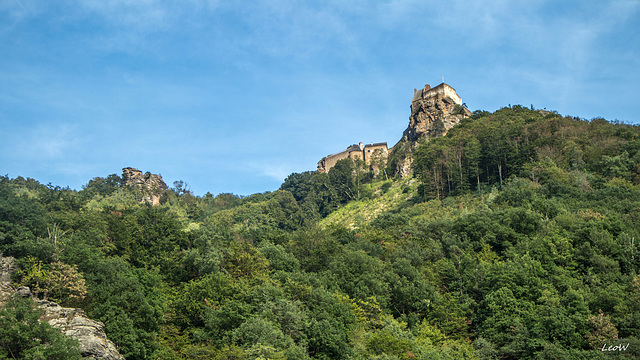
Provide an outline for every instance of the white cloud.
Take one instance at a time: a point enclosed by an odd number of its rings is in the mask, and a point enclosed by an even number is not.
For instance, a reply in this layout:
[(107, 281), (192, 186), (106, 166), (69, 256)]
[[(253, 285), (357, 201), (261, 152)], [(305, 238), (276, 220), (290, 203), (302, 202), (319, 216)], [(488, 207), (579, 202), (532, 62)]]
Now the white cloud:
[(255, 169), (257, 173), (280, 182), (283, 182), (286, 177), (296, 170), (289, 164), (285, 164), (271, 163), (272, 159), (264, 159), (264, 162), (259, 164), (254, 163), (249, 166)]
[[(75, 128), (67, 124), (39, 124), (32, 128), (24, 129), (23, 132), (16, 141), (14, 151), (17, 158), (24, 157), (30, 159), (36, 159), (59, 160), (71, 155), (76, 150), (78, 145), (81, 141)], [(14, 131), (21, 131), (15, 128)]]

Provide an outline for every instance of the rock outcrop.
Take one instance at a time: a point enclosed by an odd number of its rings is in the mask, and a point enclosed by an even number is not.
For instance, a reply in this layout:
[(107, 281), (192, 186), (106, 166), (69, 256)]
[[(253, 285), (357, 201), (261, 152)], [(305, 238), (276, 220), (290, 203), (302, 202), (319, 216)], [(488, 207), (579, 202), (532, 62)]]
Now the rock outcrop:
[(11, 286), (11, 275), (14, 269), (14, 257), (3, 257), (1, 252), (0, 254), (0, 307), (4, 305), (10, 298), (10, 297), (15, 291)]
[(432, 89), (427, 83), (423, 89), (419, 90), (414, 89), (414, 95), (411, 105), (411, 113), (409, 125), (403, 134), (403, 140), (414, 142), (424, 137), (434, 138), (433, 137), (446, 135), (449, 129), (459, 123), (462, 119), (471, 115), (470, 111), (464, 107), (462, 101), (453, 88), (443, 83)]
[(148, 172), (143, 174), (140, 170), (130, 167), (122, 168), (123, 173), (122, 177), (124, 186), (133, 187), (139, 190), (143, 196), (142, 202), (148, 202), (154, 205), (159, 205), (162, 193), (168, 189), (168, 187), (160, 175), (152, 174)]
[(60, 307), (57, 303), (43, 300), (35, 301), (44, 312), (40, 321), (46, 321), (54, 327), (59, 329), (64, 334), (79, 341), (79, 349), (83, 358), (90, 359), (115, 360), (124, 360), (117, 350), (114, 344), (107, 337), (104, 331), (104, 324), (100, 322), (92, 320), (87, 317), (82, 309)]
[[(87, 317), (82, 309), (69, 308), (65, 308), (53, 302), (42, 300), (35, 300), (36, 304), (44, 311), (39, 321), (46, 321), (54, 327), (59, 329), (64, 334), (79, 341), (79, 348), (82, 356), (87, 359), (106, 360), (124, 360), (117, 350), (116, 346), (108, 339), (104, 331), (104, 324), (100, 322), (92, 320)], [(22, 286), (14, 290), (11, 286), (11, 274), (14, 268), (14, 258), (10, 257), (4, 257), (0, 253), (0, 306), (4, 305), (9, 298), (15, 294), (24, 297), (31, 297), (30, 288)]]
[(390, 159), (397, 174), (404, 176), (411, 175), (412, 154), (418, 144), (418, 140), (428, 140), (432, 138), (445, 135), (449, 130), (463, 119), (472, 114), (464, 105), (454, 89), (447, 84), (443, 83), (433, 88), (427, 84), (422, 90), (414, 89), (414, 94), (411, 105), (411, 113), (408, 127), (403, 133), (402, 139), (393, 147)]

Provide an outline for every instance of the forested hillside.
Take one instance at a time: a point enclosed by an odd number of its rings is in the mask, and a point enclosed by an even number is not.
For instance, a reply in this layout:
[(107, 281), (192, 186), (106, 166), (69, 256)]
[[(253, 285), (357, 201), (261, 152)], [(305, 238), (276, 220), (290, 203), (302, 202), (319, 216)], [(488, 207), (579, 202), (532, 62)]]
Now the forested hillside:
[[(41, 184), (31, 179), (0, 177), (0, 249), (5, 256), (16, 256), (20, 269), (14, 275), (13, 284), (29, 286), (37, 297), (84, 309), (89, 317), (105, 322), (107, 334), (127, 359), (580, 359), (640, 359), (640, 127), (598, 120), (585, 120), (511, 105), (493, 113), (477, 111), (445, 135), (418, 146), (413, 159), (414, 178), (392, 178), (392, 167), (375, 172), (358, 162), (342, 159), (327, 173), (309, 172), (289, 175), (278, 191), (241, 197), (230, 194), (194, 196), (181, 181), (162, 195), (159, 207), (141, 203), (142, 194), (124, 185), (119, 174), (94, 178), (80, 191)], [(6, 332), (0, 332), (0, 359), (9, 357)], [(604, 347), (623, 344), (625, 351), (602, 351)]]

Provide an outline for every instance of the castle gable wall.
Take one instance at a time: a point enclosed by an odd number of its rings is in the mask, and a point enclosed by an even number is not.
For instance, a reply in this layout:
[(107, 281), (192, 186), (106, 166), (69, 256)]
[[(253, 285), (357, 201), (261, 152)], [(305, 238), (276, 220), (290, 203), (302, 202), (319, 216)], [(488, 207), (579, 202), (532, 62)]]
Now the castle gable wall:
[(349, 157), (350, 151), (346, 150), (339, 153), (334, 154), (326, 156), (318, 162), (318, 166), (317, 170), (321, 172), (328, 172), (331, 167), (335, 166), (336, 162), (342, 159), (345, 159)]
[(373, 159), (374, 156), (376, 156), (376, 151), (379, 150), (378, 154), (382, 154), (380, 155), (385, 158), (388, 156), (388, 151), (387, 144), (386, 142), (384, 143), (379, 143), (367, 145), (365, 146), (363, 151), (364, 159), (366, 164), (370, 164)]

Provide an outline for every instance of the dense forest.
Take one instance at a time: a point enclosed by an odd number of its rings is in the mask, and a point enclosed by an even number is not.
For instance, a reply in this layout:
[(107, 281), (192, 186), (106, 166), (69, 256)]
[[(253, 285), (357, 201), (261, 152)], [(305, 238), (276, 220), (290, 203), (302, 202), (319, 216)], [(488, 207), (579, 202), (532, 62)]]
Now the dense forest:
[[(413, 154), (413, 178), (392, 178), (393, 168), (371, 169), (358, 162), (343, 159), (327, 173), (308, 172), (291, 174), (277, 191), (243, 197), (227, 194), (195, 196), (182, 181), (163, 194), (157, 207), (145, 203), (139, 190), (124, 186), (119, 174), (93, 178), (80, 191), (39, 183), (32, 179), (0, 177), (0, 252), (18, 259), (13, 284), (29, 286), (36, 297), (83, 309), (92, 318), (104, 322), (108, 336), (126, 359), (577, 359), (640, 358), (640, 215), (640, 127), (597, 119), (587, 120), (512, 105), (492, 113), (478, 111), (442, 136), (419, 145)], [(37, 310), (13, 300), (0, 311), (0, 358), (33, 358), (32, 344), (12, 349), (16, 327)], [(626, 350), (603, 351), (604, 346), (623, 344)], [(58, 337), (49, 342), (58, 345), (68, 340)]]

